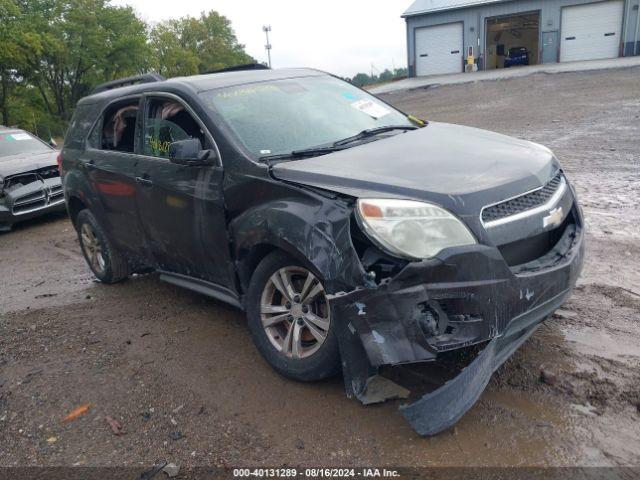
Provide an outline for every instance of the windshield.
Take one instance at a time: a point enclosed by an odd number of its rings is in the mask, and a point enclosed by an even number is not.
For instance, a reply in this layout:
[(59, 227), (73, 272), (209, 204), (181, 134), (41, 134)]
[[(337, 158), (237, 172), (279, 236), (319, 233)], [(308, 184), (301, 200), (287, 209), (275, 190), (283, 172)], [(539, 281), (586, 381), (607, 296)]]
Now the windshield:
[(9, 133), (0, 133), (0, 157), (4, 157), (21, 154), (37, 154), (51, 151), (51, 148), (39, 140), (25, 132), (13, 132)]
[(368, 129), (392, 125), (414, 126), (406, 116), (363, 91), (346, 82), (330, 76), (315, 76), (264, 82), (213, 90), (202, 93), (205, 103), (219, 113), (250, 152), (259, 157), (289, 153), (295, 151), (330, 144)]

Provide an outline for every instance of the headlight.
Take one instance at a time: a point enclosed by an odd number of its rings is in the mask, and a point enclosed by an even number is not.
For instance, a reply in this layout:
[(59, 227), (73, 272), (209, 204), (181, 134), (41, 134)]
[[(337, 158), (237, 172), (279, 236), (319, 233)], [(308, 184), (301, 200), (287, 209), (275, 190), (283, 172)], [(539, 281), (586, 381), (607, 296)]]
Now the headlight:
[(461, 221), (444, 209), (435, 205), (416, 201), (393, 199), (359, 199), (357, 206), (358, 218), (364, 230), (371, 239), (393, 255), (413, 259), (423, 259), (433, 257), (444, 248), (458, 246), (471, 245), (477, 243), (470, 231)]

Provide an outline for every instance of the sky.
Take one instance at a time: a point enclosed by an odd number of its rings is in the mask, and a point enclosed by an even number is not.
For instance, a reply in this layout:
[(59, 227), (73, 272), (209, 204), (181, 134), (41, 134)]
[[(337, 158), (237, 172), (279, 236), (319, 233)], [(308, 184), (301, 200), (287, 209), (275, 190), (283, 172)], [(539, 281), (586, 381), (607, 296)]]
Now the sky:
[(150, 23), (188, 15), (197, 16), (203, 11), (215, 10), (230, 19), (239, 42), (245, 45), (246, 52), (261, 62), (266, 60), (264, 25), (271, 25), (272, 63), (273, 68), (299, 67), (313, 67), (343, 76), (352, 76), (359, 72), (370, 73), (373, 65), (375, 73), (394, 68), (406, 67), (406, 37), (404, 20), (399, 17), (411, 4), (412, 0), (321, 0), (313, 2), (302, 0), (184, 0), (173, 1), (143, 0), (112, 0), (113, 5), (131, 5), (142, 19)]

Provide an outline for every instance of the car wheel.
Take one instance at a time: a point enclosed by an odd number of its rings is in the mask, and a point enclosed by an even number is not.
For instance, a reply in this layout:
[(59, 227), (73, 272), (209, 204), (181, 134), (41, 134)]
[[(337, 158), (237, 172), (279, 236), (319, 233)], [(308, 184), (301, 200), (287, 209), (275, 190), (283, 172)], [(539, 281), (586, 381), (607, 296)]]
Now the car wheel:
[(254, 343), (267, 362), (283, 376), (302, 381), (315, 381), (333, 376), (339, 371), (340, 360), (336, 330), (333, 326), (327, 296), (321, 279), (307, 268), (284, 253), (274, 252), (265, 258), (256, 269), (251, 280), (247, 296), (247, 309), (249, 326)]
[(88, 209), (84, 209), (78, 214), (76, 224), (79, 240), (83, 254), (87, 263), (94, 274), (101, 282), (110, 284), (115, 283), (127, 278), (128, 274), (128, 268), (127, 263), (122, 254), (115, 249), (93, 215)]

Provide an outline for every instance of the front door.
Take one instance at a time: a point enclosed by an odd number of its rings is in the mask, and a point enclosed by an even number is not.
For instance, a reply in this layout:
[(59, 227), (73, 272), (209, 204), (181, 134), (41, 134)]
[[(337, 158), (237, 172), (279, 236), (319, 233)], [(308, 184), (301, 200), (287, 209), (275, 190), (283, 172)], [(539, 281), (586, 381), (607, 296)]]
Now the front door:
[(138, 208), (146, 239), (158, 269), (201, 279), (229, 288), (233, 287), (222, 187), (223, 175), (222, 166), (189, 166), (172, 163), (169, 159), (169, 146), (171, 142), (198, 137), (204, 149), (216, 149), (212, 138), (203, 125), (192, 113), (186, 104), (174, 97), (152, 96), (145, 99), (141, 155), (136, 170)]

